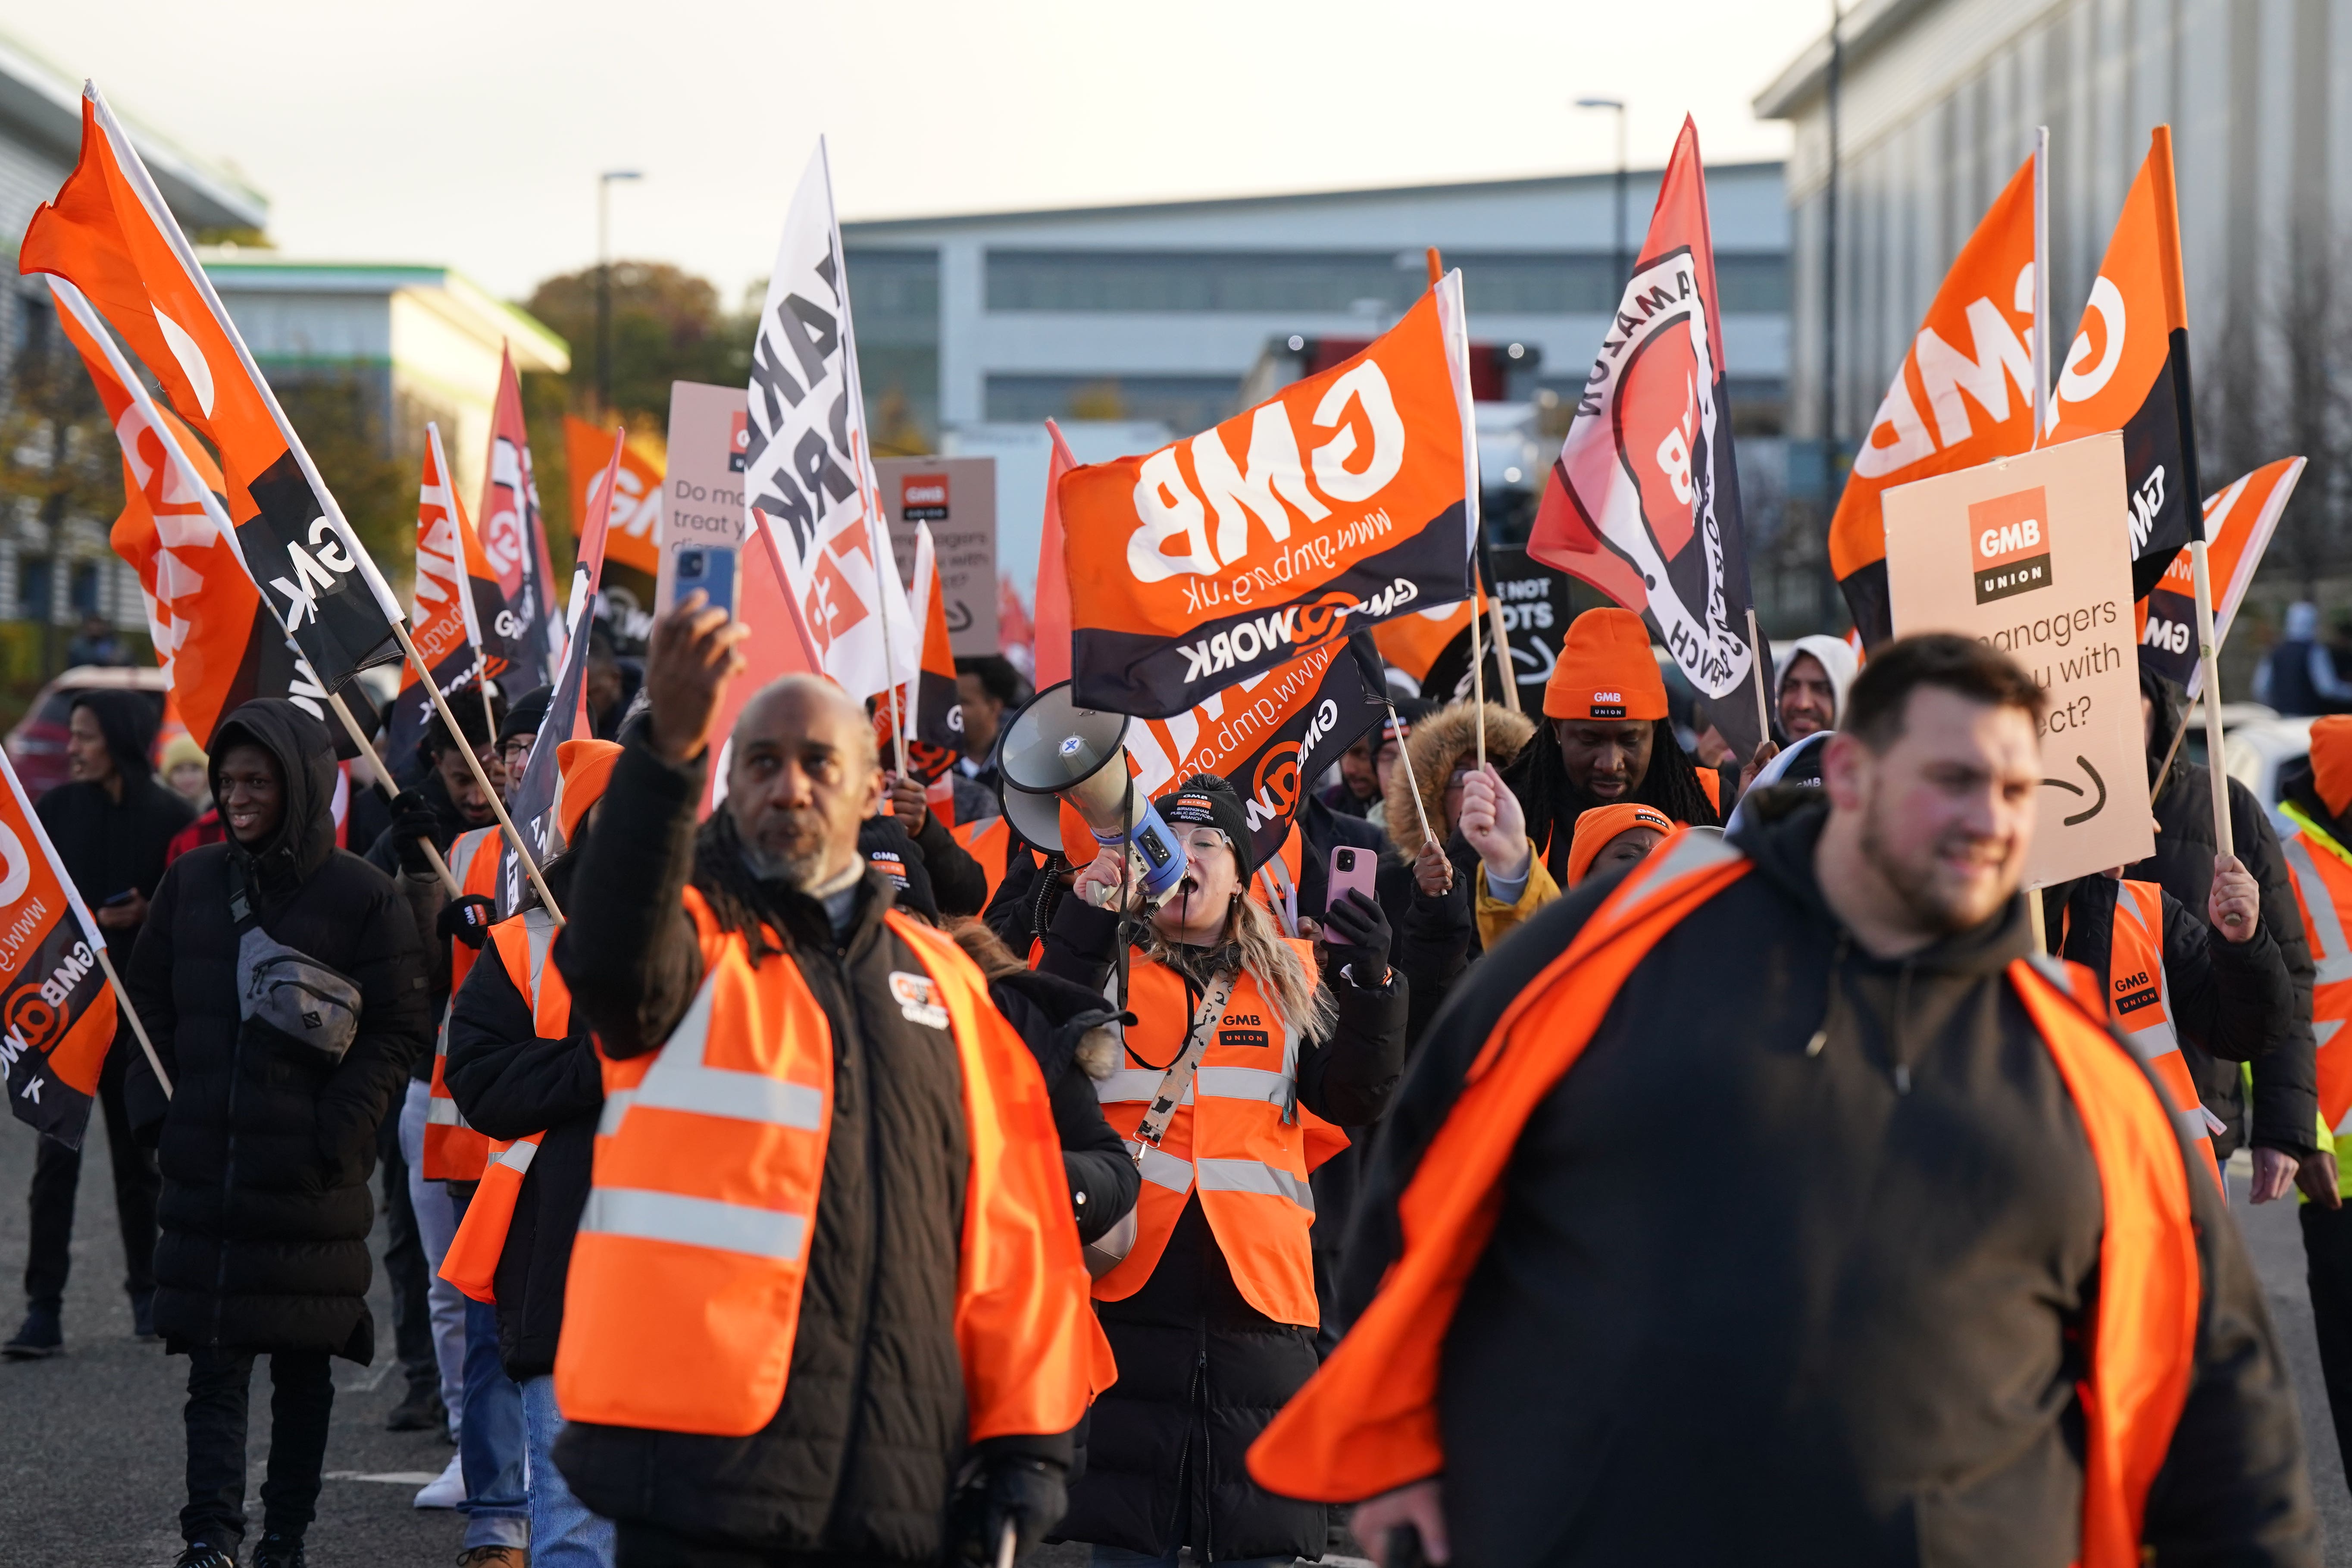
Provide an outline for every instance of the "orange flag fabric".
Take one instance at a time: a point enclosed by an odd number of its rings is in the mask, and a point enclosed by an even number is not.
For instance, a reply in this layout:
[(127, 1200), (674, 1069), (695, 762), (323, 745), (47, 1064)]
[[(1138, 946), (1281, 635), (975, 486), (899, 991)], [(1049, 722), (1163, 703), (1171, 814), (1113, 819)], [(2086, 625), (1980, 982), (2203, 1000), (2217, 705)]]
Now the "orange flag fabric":
[(1154, 718), (1185, 712), (1211, 694), (1415, 608), (1467, 597), (1477, 520), (1472, 414), (1459, 271), (1431, 288), (1395, 327), (1343, 363), (1283, 388), (1275, 398), (1199, 435), (1146, 455), (1074, 468), (1057, 483), (1067, 582), (1084, 588), (1072, 601), (1074, 696), (1081, 706)]
[[(2302, 457), (2279, 459), (2239, 479), (2204, 501), (2202, 518), (2208, 542), (2208, 562), (2217, 646), (2222, 645), (2306, 462)], [(2143, 604), (2139, 655), (2142, 667), (2180, 683), (2193, 700), (2201, 692), (2202, 667), (2196, 647), (2191, 561), (2186, 551), (2177, 553)]]
[(398, 604), (324, 487), (140, 158), (93, 85), (85, 85), (79, 160), (55, 197), (33, 215), (18, 253), (21, 273), (47, 272), (73, 282), (161, 384), (173, 408), (220, 454), (227, 507), (245, 561), (316, 671), (338, 689), (359, 668), (398, 654), (391, 628), (401, 617)]
[(1050, 418), (1045, 422), (1052, 442), (1035, 585), (1033, 648), (1035, 688), (1040, 690), (1071, 678), (1071, 611), (1069, 582), (1066, 573), (1059, 489), (1062, 478), (1077, 465), (1057, 424)]
[[(605, 540), (605, 563), (645, 574), (649, 585), (657, 574), (662, 485), (666, 465), (660, 453), (638, 438), (625, 443)], [(612, 441), (611, 431), (567, 415), (564, 422), (575, 541), (583, 537), (595, 499), (593, 492), (606, 464)]]
[(325, 719), (325, 692), (247, 574), (220, 496), (225, 480), (200, 444), (168, 410), (158, 407), (94, 310), (71, 282), (49, 278), (63, 332), (79, 353), (121, 443), (126, 505), (110, 532), (110, 542), (140, 580), (152, 646), (170, 683), (172, 707), (189, 733), (206, 748), (220, 719), (246, 700), (265, 697), (287, 697)]
[(79, 1150), (118, 1020), (117, 1001), (96, 955), (106, 945), (5, 755), (0, 758), (0, 927), (10, 934), (0, 965), (0, 1059), (5, 1065), (8, 1105), (19, 1121)]
[(2187, 316), (2169, 126), (2158, 125), (2152, 133), (2150, 149), (2127, 196), (2075, 335), (2063, 361), (2051, 405), (2051, 443), (2118, 429), (2124, 436), (2135, 597), (2145, 597), (2202, 523), (2191, 409)]
[(1832, 521), (1829, 541), (1830, 562), (1865, 647), (1892, 637), (1882, 496), (1891, 487), (2025, 452), (2033, 446), (2034, 161), (2029, 157), (1989, 209), (1944, 279), (1860, 447)]
[[(461, 686), (503, 673), (505, 662), (485, 632), (505, 611), (496, 574), (457, 492), (436, 424), (427, 423), (415, 556), (413, 639), (444, 699)], [(407, 664), (394, 705), (388, 735), (389, 759), (406, 756), (423, 737), (434, 710), (414, 664)]]

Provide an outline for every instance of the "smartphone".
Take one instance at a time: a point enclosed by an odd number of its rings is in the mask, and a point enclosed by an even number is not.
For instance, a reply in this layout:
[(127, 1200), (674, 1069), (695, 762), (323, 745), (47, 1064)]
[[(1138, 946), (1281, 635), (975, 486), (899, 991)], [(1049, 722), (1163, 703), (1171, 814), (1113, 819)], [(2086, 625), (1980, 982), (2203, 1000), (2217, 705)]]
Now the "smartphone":
[[(1368, 848), (1342, 845), (1334, 847), (1329, 855), (1326, 911), (1351, 891), (1360, 891), (1368, 899), (1375, 898), (1374, 884), (1378, 852)], [(1326, 942), (1332, 946), (1351, 945), (1329, 930), (1327, 919)]]
[(672, 604), (678, 604), (698, 588), (707, 595), (707, 607), (720, 608), (733, 615), (736, 558), (732, 551), (711, 548), (688, 548), (678, 551)]

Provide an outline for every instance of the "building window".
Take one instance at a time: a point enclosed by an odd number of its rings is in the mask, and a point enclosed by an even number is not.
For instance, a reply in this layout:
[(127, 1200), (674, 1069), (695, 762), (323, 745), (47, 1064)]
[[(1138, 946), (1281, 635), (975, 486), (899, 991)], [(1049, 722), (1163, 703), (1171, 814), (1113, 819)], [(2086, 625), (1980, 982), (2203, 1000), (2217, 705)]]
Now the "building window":
[(986, 377), (984, 415), (989, 421), (1034, 424), (1044, 419), (1155, 421), (1184, 435), (1204, 429), (1239, 411), (1240, 377), (1181, 375), (1105, 376), (1033, 374), (998, 374)]
[[(1425, 262), (1420, 252), (1054, 251), (992, 250), (987, 253), (985, 295), (991, 311), (1312, 313), (1394, 314), (1409, 307), (1426, 288)], [(1447, 254), (1445, 260), (1464, 271), (1465, 299), (1474, 320), (1484, 314), (1599, 314), (1610, 310), (1622, 295), (1613, 251)], [(1788, 309), (1787, 261), (1781, 253), (1729, 253), (1717, 256), (1718, 286), (1726, 313), (1781, 313)]]
[(845, 253), (855, 312), (861, 389), (877, 456), (913, 456), (936, 451), (939, 425), (939, 259), (936, 250), (849, 249)]
[(100, 614), (100, 563), (93, 560), (73, 563), (69, 571), (68, 603), (72, 614), (77, 617)]
[(33, 557), (19, 560), (16, 618), (45, 624), (52, 619), (53, 561), (47, 557)]

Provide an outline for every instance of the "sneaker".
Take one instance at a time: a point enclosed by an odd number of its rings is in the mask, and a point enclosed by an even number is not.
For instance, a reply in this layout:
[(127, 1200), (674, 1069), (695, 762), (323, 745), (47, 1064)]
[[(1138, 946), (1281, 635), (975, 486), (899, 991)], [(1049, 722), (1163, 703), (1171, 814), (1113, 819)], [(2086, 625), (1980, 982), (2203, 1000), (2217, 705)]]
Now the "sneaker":
[(524, 1548), (498, 1545), (470, 1548), (461, 1552), (455, 1561), (457, 1568), (528, 1568), (528, 1557)]
[(385, 1429), (395, 1432), (441, 1430), (446, 1432), (447, 1411), (436, 1388), (429, 1385), (412, 1388), (406, 1397), (388, 1414), (385, 1423)]
[(175, 1561), (173, 1568), (237, 1568), (234, 1554), (221, 1549), (199, 1542), (190, 1544)]
[(290, 1537), (275, 1531), (266, 1531), (255, 1548), (250, 1561), (251, 1568), (308, 1568), (303, 1541), (298, 1536)]
[(42, 1359), (58, 1355), (62, 1350), (60, 1310), (57, 1305), (37, 1303), (28, 1308), (27, 1315), (16, 1335), (0, 1347), (0, 1355), (11, 1360)]
[(459, 1457), (453, 1454), (441, 1475), (417, 1492), (412, 1505), (418, 1510), (453, 1510), (467, 1498), (467, 1492)]
[(154, 1326), (153, 1310), (154, 1291), (151, 1289), (132, 1294), (131, 1300), (134, 1321), (134, 1338), (144, 1342), (153, 1342), (161, 1338)]

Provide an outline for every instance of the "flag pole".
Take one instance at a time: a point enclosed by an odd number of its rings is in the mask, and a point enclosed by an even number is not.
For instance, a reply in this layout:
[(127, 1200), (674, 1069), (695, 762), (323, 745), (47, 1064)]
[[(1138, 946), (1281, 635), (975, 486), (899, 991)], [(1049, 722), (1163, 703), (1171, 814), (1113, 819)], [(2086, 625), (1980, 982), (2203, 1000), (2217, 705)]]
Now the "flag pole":
[(2226, 771), (2223, 765), (2223, 732), (2219, 693), (2218, 647), (2212, 607), (2206, 542), (2200, 521), (2189, 542), (2196, 620), (2202, 679), (2209, 767), (2211, 774), (2211, 805), (2217, 850), (2221, 855), (2234, 855)]
[(1400, 750), (1399, 761), (1405, 769), (1416, 815), (1425, 842), (1434, 842), (1424, 804), (1410, 760), (1404, 730), (1391, 701), (1386, 705), (1391, 727), (1398, 731)]
[(96, 955), (117, 998), (120, 1010), (126, 1016), (152, 1071), (167, 1100), (173, 1097), (173, 1086), (143, 1026), (142, 1022), (109, 956), (109, 949), (101, 943), (95, 948)]
[(1769, 709), (1764, 668), (1768, 661), (1754, 610), (1751, 605), (1746, 613), (1757, 677), (1756, 689), (1759, 724), (1759, 747), (1771, 742)]
[(467, 762), (468, 769), (488, 802), (504, 834), (516, 849), (522, 865), (548, 912), (559, 928), (568, 923), (560, 906), (551, 892), (536, 862), (470, 745), (466, 744), (461, 725), (446, 703), (411, 637), (404, 620), (394, 619), (388, 624), (407, 658), (419, 675), (420, 682)]
[(1475, 715), (1478, 766), (1483, 771), (1486, 765), (1486, 740), (1484, 710), (1486, 704), (1483, 677), (1483, 655), (1480, 645), (1479, 627), (1480, 616), (1475, 605), (1475, 593), (1469, 617), (1470, 651), (1473, 668), (1474, 709)]
[[(378, 784), (389, 800), (396, 792), (392, 788), (393, 776), (370, 738), (361, 730), (340, 693), (329, 693), (328, 701), (361, 754), (366, 758), (377, 774)], [(428, 838), (419, 842), (434, 869), (453, 898), (462, 896), (462, 889), (435, 844)]]
[[(1486, 766), (1486, 703), (1479, 628), (1480, 615), (1475, 600), (1485, 583), (1482, 556), (1484, 552), (1474, 548), (1472, 561), (1473, 590), (1469, 615), (1477, 758), (1481, 771)], [(1434, 289), (1443, 279), (1444, 268), (1439, 247), (1426, 247), (1425, 257), (1429, 287)], [(1488, 595), (1490, 611), (1496, 608), (1492, 594)], [(1508, 649), (1497, 633), (1497, 647)], [(1475, 494), (1469, 498), (1474, 510), (1476, 499)], [(1513, 691), (1513, 708), (1517, 708), (1516, 695)]]
[(2034, 429), (2032, 447), (2041, 447), (2048, 425), (2051, 385), (2047, 166), (2050, 133), (2046, 125), (2036, 128), (2033, 205), (2033, 299), (2034, 319), (2032, 344)]

